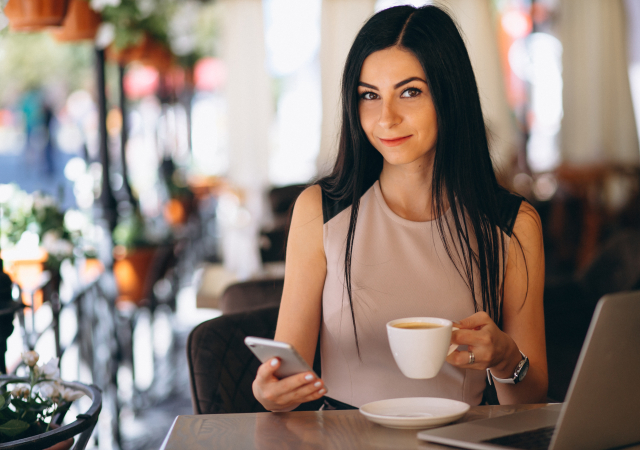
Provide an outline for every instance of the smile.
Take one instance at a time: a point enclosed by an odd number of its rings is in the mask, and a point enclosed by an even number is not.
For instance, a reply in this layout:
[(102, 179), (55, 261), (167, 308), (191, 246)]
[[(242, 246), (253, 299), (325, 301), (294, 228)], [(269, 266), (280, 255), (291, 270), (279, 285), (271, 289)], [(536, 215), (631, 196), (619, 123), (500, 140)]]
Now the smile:
[(385, 139), (379, 138), (380, 140), (385, 146), (390, 147), (394, 147), (400, 145), (405, 142), (413, 136), (411, 135), (403, 137), (394, 139)]

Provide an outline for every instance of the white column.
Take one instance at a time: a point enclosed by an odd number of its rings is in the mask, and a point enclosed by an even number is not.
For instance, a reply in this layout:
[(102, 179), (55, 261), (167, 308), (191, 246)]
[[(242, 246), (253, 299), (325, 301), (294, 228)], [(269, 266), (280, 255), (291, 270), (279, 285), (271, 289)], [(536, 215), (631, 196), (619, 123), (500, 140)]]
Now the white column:
[(230, 154), (228, 179), (233, 183), (243, 187), (261, 187), (266, 184), (268, 169), (269, 135), (273, 119), (274, 108), (270, 81), (266, 66), (266, 56), (264, 35), (262, 2), (258, 0), (221, 0), (223, 8), (222, 56), (227, 66), (228, 74), (225, 90), (227, 109)]
[(638, 164), (640, 160), (639, 147), (629, 82), (626, 37), (626, 23), (623, 4), (620, 0), (563, 0), (560, 4), (559, 24), (563, 49), (563, 96), (564, 114), (561, 131), (561, 149), (564, 160), (576, 165), (604, 162), (609, 163)]
[(497, 169), (507, 168), (517, 149), (518, 137), (516, 126), (511, 114), (506, 95), (506, 88), (501, 66), (497, 40), (497, 25), (492, 14), (491, 0), (443, 0), (439, 2), (447, 6), (461, 29), (474, 71), (477, 83), (485, 121), (492, 135), (490, 145), (492, 158)]
[(226, 64), (228, 73), (225, 91), (227, 110), (229, 149), (229, 167), (227, 179), (240, 191), (240, 203), (236, 204), (232, 199), (221, 199), (225, 217), (220, 217), (222, 232), (222, 243), (225, 267), (234, 272), (240, 280), (259, 274), (261, 267), (257, 236), (264, 210), (263, 193), (268, 183), (268, 162), (270, 135), (274, 112), (273, 99), (270, 80), (266, 66), (266, 57), (262, 0), (220, 0), (222, 8), (222, 57)]
[(320, 57), (322, 84), (322, 123), (320, 149), (316, 162), (319, 176), (327, 175), (332, 169), (337, 151), (341, 118), (340, 98), (341, 82), (342, 73), (348, 52), (358, 31), (374, 11), (375, 0), (323, 0), (322, 7), (321, 44)]

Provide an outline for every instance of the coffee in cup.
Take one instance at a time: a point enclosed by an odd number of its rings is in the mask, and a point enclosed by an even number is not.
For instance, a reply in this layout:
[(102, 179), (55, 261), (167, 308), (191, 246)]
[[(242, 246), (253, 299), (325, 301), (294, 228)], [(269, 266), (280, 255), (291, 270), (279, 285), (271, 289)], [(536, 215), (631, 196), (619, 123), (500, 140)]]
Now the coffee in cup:
[(402, 373), (409, 378), (420, 379), (432, 378), (436, 376), (443, 364), (447, 356), (457, 348), (457, 344), (451, 344), (451, 333), (454, 328), (451, 321), (446, 319), (429, 317), (414, 317), (393, 320), (387, 323), (387, 330), (391, 350), (395, 360)]

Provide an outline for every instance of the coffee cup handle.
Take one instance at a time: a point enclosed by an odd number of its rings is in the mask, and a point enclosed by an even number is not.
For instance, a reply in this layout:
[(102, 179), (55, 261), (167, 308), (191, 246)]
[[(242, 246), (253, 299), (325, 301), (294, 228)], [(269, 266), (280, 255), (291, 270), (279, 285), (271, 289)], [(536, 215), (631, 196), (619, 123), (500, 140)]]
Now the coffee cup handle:
[[(451, 344), (448, 351), (447, 356), (448, 356), (454, 352), (458, 347), (458, 344)], [(452, 327), (452, 332), (455, 331), (459, 330), (459, 328), (457, 327)]]

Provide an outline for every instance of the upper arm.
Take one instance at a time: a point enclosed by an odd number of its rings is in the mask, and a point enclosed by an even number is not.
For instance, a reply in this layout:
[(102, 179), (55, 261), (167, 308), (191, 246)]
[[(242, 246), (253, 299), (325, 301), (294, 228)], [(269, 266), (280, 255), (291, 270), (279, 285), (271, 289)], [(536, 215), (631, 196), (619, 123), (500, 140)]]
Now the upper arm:
[(541, 221), (536, 211), (529, 203), (523, 202), (520, 208), (514, 227), (510, 244), (504, 284), (504, 295), (502, 311), (503, 323), (503, 331), (510, 335), (520, 350), (528, 356), (531, 361), (531, 367), (536, 367), (542, 371), (541, 375), (547, 375), (543, 301), (545, 265)]
[(320, 327), (323, 289), (326, 275), (326, 261), (323, 244), (323, 221), (321, 189), (317, 184), (304, 190), (295, 203), (287, 244), (284, 287), (276, 331), (275, 340), (290, 343), (311, 366), (314, 358)]

